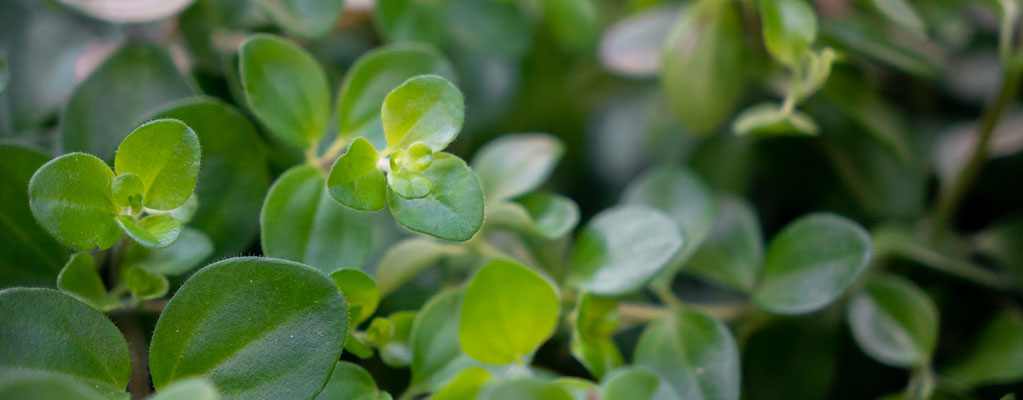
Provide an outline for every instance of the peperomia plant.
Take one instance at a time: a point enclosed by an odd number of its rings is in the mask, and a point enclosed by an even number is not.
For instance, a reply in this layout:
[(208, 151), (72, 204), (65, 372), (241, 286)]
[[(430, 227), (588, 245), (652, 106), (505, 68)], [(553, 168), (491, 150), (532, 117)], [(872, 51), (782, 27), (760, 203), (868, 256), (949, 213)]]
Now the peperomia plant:
[(0, 399), (147, 399), (492, 400), (987, 399), (1018, 391), (1023, 380), (1023, 244), (1020, 87), (1023, 77), (1022, 8), (1018, 1), (790, 0), (535, 0), (350, 1), (324, 0), (58, 1), (0, 1)]

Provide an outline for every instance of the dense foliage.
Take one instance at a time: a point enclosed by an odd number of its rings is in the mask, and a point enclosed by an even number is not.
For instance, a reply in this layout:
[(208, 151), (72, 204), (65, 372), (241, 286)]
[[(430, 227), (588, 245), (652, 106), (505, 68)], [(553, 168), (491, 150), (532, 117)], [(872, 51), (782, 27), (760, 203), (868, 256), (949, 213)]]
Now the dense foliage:
[(1023, 4), (1018, 0), (429, 0), (4, 0), (0, 13), (0, 399), (502, 399), (980, 399), (1010, 397), (1023, 385), (1023, 117), (1019, 96), (1023, 71)]

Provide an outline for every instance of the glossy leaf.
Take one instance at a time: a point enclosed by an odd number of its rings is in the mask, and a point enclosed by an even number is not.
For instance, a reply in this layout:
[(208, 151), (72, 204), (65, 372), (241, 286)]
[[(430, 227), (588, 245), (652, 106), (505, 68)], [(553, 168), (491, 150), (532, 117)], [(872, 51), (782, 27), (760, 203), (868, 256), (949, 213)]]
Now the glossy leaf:
[(144, 184), (144, 207), (160, 210), (171, 210), (185, 203), (194, 190), (198, 176), (201, 157), (200, 143), (194, 131), (181, 121), (165, 119), (148, 122), (138, 127), (122, 141), (115, 156), (114, 169), (117, 175), (130, 173), (138, 177)]
[(579, 235), (572, 258), (572, 270), (581, 288), (596, 294), (612, 296), (623, 295), (639, 289), (663, 269), (682, 246), (684, 240), (670, 216), (650, 207), (640, 206), (623, 206), (603, 211), (595, 216)]
[(442, 151), (455, 137), (463, 125), (465, 107), (461, 92), (447, 79), (434, 75), (421, 75), (409, 79), (393, 90), (385, 97), (381, 111), (381, 117), (388, 148), (392, 150), (405, 149), (417, 142), (422, 142), (435, 152)]
[(807, 114), (797, 110), (792, 110), (786, 113), (777, 104), (765, 103), (753, 106), (742, 111), (736, 118), (732, 126), (733, 132), (738, 135), (763, 136), (817, 136), (819, 129), (817, 125)]
[(491, 373), (483, 368), (473, 367), (464, 370), (450, 383), (430, 398), (437, 400), (454, 400), (475, 399), (480, 390), (486, 383), (492, 379)]
[(435, 153), (433, 163), (423, 174), (434, 184), (434, 189), (427, 197), (420, 199), (405, 199), (389, 190), (388, 195), (388, 203), (392, 214), (399, 223), (411, 230), (447, 240), (462, 241), (470, 239), (482, 226), (484, 212), (483, 197), (478, 178), (461, 159), (447, 153)]
[(58, 289), (99, 310), (104, 311), (115, 308), (118, 304), (115, 299), (109, 298), (103, 281), (96, 269), (92, 256), (87, 253), (74, 253), (70, 259), (57, 277), (57, 285)]
[(157, 248), (164, 248), (170, 246), (177, 238), (181, 231), (182, 227), (181, 223), (168, 214), (158, 214), (144, 217), (139, 220), (127, 215), (118, 215), (116, 218), (117, 223), (130, 237), (143, 246)]
[(943, 374), (957, 381), (972, 385), (984, 385), (1017, 382), (1023, 378), (1023, 360), (1019, 356), (1023, 350), (1023, 317), (1015, 310), (1000, 313), (987, 322), (980, 330), (971, 352), (962, 360), (949, 367)]
[(255, 0), (263, 10), (265, 15), (284, 30), (290, 34), (308, 39), (313, 39), (321, 37), (329, 33), (337, 23), (344, 4), (344, 0)]
[(392, 172), (387, 175), (388, 187), (390, 191), (406, 199), (420, 199), (428, 196), (433, 189), (433, 183), (422, 174), (403, 170), (396, 172)]
[(653, 322), (647, 326), (640, 338), (634, 353), (634, 364), (648, 368), (670, 384), (680, 398), (690, 398), (716, 400), (738, 399), (740, 392), (740, 371), (739, 352), (732, 334), (723, 323), (696, 311), (680, 310)]
[(760, 307), (775, 314), (800, 314), (814, 311), (822, 308), (836, 299), (857, 280), (864, 271), (871, 256), (872, 245), (868, 233), (856, 223), (838, 215), (825, 213), (817, 213), (804, 216), (786, 226), (770, 243), (760, 283), (753, 296), (753, 300)]
[(250, 257), (229, 259), (208, 266), (196, 273), (178, 290), (161, 315), (154, 332), (150, 348), (149, 361), (154, 386), (159, 390), (185, 377), (202, 376), (213, 381), (226, 399), (247, 398), (314, 397), (328, 379), (342, 348), (349, 323), (347, 303), (335, 284), (321, 272), (304, 265), (288, 261)]
[(559, 195), (541, 192), (533, 192), (514, 201), (496, 205), (488, 210), (487, 226), (495, 226), (508, 227), (518, 231), (548, 239), (554, 239), (562, 237), (572, 231), (578, 223), (579, 217), (578, 206), (571, 199)]
[(478, 151), (472, 161), (473, 168), (479, 178), (488, 202), (492, 204), (524, 195), (540, 187), (547, 179), (564, 153), (564, 145), (556, 138), (547, 134), (513, 134), (502, 136), (490, 142)]
[(383, 171), (378, 169), (379, 153), (367, 139), (361, 137), (353, 141), (344, 155), (338, 158), (331, 168), (326, 183), (328, 192), (337, 201), (356, 210), (369, 211), (379, 210), (384, 207), (386, 194), (385, 177)]
[(124, 257), (124, 265), (137, 267), (151, 273), (170, 276), (183, 274), (196, 268), (213, 253), (213, 244), (207, 236), (199, 231), (186, 227), (185, 226), (173, 244), (165, 248), (159, 249), (150, 248), (134, 243), (129, 246)]
[(371, 375), (360, 366), (356, 364), (344, 361), (338, 361), (326, 385), (315, 399), (318, 400), (377, 400), (379, 393), (376, 383)]
[(307, 263), (327, 272), (346, 267), (360, 268), (368, 256), (370, 236), (365, 234), (371, 227), (369, 215), (346, 208), (330, 197), (325, 187), (326, 178), (320, 170), (310, 165), (300, 165), (286, 171), (270, 188), (260, 215), (262, 247), (266, 255)]
[(670, 385), (665, 382), (656, 374), (642, 367), (629, 366), (613, 371), (600, 382), (604, 400), (666, 400), (679, 398)]
[(499, 260), (491, 262), (480, 269), (467, 286), (460, 318), (458, 335), (461, 347), (465, 353), (477, 361), (497, 365), (519, 362), (532, 352), (552, 334), (556, 325), (558, 313), (558, 295), (549, 282), (541, 276), (525, 267), (507, 261)]
[(68, 257), (68, 251), (43, 230), (33, 216), (29, 204), (28, 187), (33, 173), (49, 160), (47, 156), (33, 149), (12, 144), (0, 143), (0, 205), (0, 217), (5, 223), (0, 225), (0, 254), (4, 255), (0, 260), (0, 288), (18, 285), (33, 286), (52, 285)]
[(717, 219), (708, 234), (704, 242), (686, 263), (684, 271), (689, 274), (709, 280), (725, 287), (747, 292), (753, 289), (764, 259), (764, 243), (759, 222), (753, 208), (745, 201), (732, 197), (723, 197), (718, 200), (718, 210)]
[(207, 379), (203, 378), (187, 378), (175, 382), (169, 385), (150, 398), (150, 400), (220, 400), (220, 395), (215, 385)]
[(169, 282), (165, 276), (151, 273), (138, 267), (130, 267), (124, 271), (124, 281), (127, 286), (134, 297), (139, 300), (148, 300), (162, 297), (167, 294), (169, 287)]
[(111, 190), (114, 198), (115, 204), (122, 208), (129, 208), (132, 213), (139, 213), (142, 209), (143, 197), (145, 193), (145, 185), (139, 177), (131, 173), (123, 173), (116, 176), (111, 183)]
[(29, 203), (34, 217), (44, 229), (65, 245), (81, 251), (89, 251), (96, 247), (107, 249), (114, 245), (123, 233), (115, 218), (120, 212), (114, 201), (110, 186), (114, 176), (109, 166), (101, 160), (91, 155), (79, 153), (72, 153), (51, 160), (38, 169), (29, 183)]
[(344, 296), (349, 306), (349, 314), (353, 325), (358, 325), (373, 315), (379, 302), (379, 295), (376, 284), (370, 276), (358, 269), (343, 268), (329, 274), (331, 278), (339, 288), (341, 292)]
[(240, 77), (248, 106), (264, 126), (281, 140), (296, 146), (307, 147), (315, 143), (327, 131), (330, 115), (328, 85), (325, 73), (315, 59), (298, 45), (284, 39), (268, 35), (255, 35), (240, 48)]
[(44, 371), (63, 376), (69, 376), (93, 388), (111, 392), (122, 392), (128, 383), (131, 367), (127, 343), (116, 326), (100, 312), (69, 296), (51, 289), (14, 288), (0, 291), (0, 337), (5, 338), (0, 343), (0, 376), (6, 376), (20, 370)]
[(460, 252), (459, 248), (432, 240), (423, 238), (412, 238), (399, 242), (391, 247), (381, 258), (376, 268), (375, 277), (381, 296), (387, 295), (426, 268), (435, 264), (445, 255)]
[(852, 297), (846, 310), (848, 322), (854, 338), (864, 352), (880, 362), (897, 367), (920, 367), (929, 363), (937, 342), (938, 326), (938, 312), (936, 306), (922, 290), (904, 278), (893, 276), (883, 276), (872, 281)]
[(815, 41), (817, 33), (816, 15), (810, 3), (803, 0), (778, 0), (774, 1), (758, 1), (762, 24), (762, 32), (766, 46), (771, 55), (781, 62), (792, 67), (797, 66), (805, 53)]

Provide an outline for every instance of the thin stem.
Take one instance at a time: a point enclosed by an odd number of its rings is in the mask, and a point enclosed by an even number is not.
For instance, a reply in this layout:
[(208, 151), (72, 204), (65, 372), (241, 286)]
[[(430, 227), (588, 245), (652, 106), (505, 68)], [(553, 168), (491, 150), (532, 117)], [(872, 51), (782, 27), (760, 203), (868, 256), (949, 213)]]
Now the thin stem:
[(128, 386), (128, 390), (131, 394), (132, 399), (141, 399), (146, 397), (151, 391), (151, 387), (149, 379), (148, 369), (147, 343), (138, 315), (134, 313), (116, 314), (114, 320), (123, 333), (129, 345), (132, 369)]

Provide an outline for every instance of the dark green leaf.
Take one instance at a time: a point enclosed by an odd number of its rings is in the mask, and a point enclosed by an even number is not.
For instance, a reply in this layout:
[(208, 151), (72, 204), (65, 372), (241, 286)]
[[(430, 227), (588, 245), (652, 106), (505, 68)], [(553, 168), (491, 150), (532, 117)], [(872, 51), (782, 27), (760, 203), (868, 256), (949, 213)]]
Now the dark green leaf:
[(108, 393), (97, 389), (85, 383), (76, 380), (68, 376), (44, 371), (23, 370), (4, 374), (0, 381), (0, 398), (7, 399), (35, 400), (62, 399), (91, 400), (126, 400), (130, 398), (129, 394), (122, 391), (116, 394), (112, 392)]
[(162, 297), (167, 294), (169, 287), (169, 282), (165, 276), (148, 272), (138, 267), (128, 267), (124, 273), (124, 281), (127, 286), (134, 297), (139, 300), (148, 300)]
[(599, 3), (594, 0), (542, 0), (540, 4), (547, 22), (556, 37), (564, 47), (576, 52), (583, 53), (590, 51), (594, 48), (599, 37), (601, 28), (601, 16), (598, 9)]
[(351, 144), (345, 154), (340, 157), (331, 168), (326, 183), (328, 192), (337, 201), (356, 210), (373, 211), (383, 208), (385, 204), (386, 187), (384, 173), (378, 167), (379, 153), (367, 139), (360, 137)]
[(142, 181), (144, 189), (143, 195), (145, 207), (160, 210), (171, 210), (185, 203), (194, 190), (200, 167), (201, 153), (199, 140), (194, 131), (179, 120), (162, 119), (149, 122), (138, 127), (122, 141), (117, 151), (114, 164), (115, 173), (119, 175), (131, 173)]
[(441, 292), (428, 301), (415, 316), (410, 334), (412, 350), (410, 393), (433, 392), (438, 391), (465, 369), (479, 364), (462, 352), (458, 339), (459, 331), (459, 311), (462, 306), (462, 291), (448, 290)]
[(339, 361), (334, 368), (329, 380), (326, 385), (316, 398), (316, 400), (374, 400), (378, 399), (379, 392), (375, 381), (372, 376), (359, 365), (344, 361)]
[(173, 244), (165, 248), (159, 249), (149, 248), (135, 243), (131, 244), (125, 254), (124, 265), (138, 267), (151, 273), (163, 275), (179, 275), (191, 271), (197, 267), (213, 253), (213, 245), (208, 237), (200, 231), (185, 227)]
[(81, 251), (89, 251), (96, 247), (107, 249), (114, 245), (123, 233), (115, 218), (121, 211), (114, 202), (111, 186), (114, 175), (109, 166), (99, 159), (91, 155), (79, 153), (72, 153), (51, 160), (38, 169), (29, 183), (29, 200), (32, 213), (41, 226), (65, 245)]
[(344, 4), (343, 0), (256, 0), (263, 10), (265, 15), (288, 33), (297, 36), (307, 39), (313, 39), (321, 37), (329, 33), (337, 23)]
[(463, 241), (470, 239), (482, 226), (484, 211), (483, 197), (478, 178), (460, 158), (447, 153), (435, 153), (433, 163), (423, 174), (434, 184), (434, 189), (427, 197), (420, 199), (405, 199), (390, 191), (388, 193), (388, 203), (392, 214), (398, 222), (411, 230), (448, 240)]

